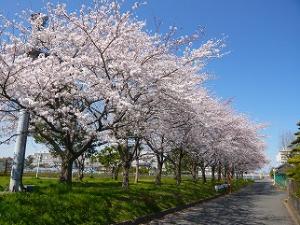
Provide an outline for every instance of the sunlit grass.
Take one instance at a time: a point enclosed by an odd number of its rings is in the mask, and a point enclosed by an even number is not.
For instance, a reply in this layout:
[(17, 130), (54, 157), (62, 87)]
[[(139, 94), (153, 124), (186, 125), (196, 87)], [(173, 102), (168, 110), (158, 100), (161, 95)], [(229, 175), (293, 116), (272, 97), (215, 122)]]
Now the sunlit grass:
[[(216, 195), (213, 184), (209, 182), (207, 184), (195, 183), (187, 179), (183, 181), (182, 185), (176, 186), (174, 180), (170, 178), (163, 179), (163, 184), (159, 187), (155, 186), (153, 182), (153, 178), (144, 178), (137, 184), (131, 184), (130, 189), (125, 192), (121, 187), (121, 182), (111, 180), (108, 178), (88, 178), (83, 182), (74, 182), (71, 190), (66, 185), (58, 183), (56, 179), (40, 179), (25, 177), (24, 184), (29, 184), (36, 185), (34, 193), (0, 194), (0, 224), (3, 225), (9, 224), (22, 225), (56, 224), (54, 225), (67, 224), (73, 225), (86, 224), (110, 224), (116, 222), (133, 219), (141, 216), (185, 204)], [(8, 187), (9, 177), (0, 177), (0, 188), (5, 189)], [(247, 183), (240, 181), (235, 183), (235, 188)]]

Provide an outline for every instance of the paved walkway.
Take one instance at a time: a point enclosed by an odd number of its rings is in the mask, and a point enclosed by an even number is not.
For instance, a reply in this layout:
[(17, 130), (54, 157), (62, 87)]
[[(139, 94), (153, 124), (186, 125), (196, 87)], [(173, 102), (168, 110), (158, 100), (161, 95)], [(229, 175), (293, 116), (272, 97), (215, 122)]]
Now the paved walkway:
[(270, 182), (265, 181), (263, 182), (257, 182), (237, 193), (219, 198), (213, 200), (174, 214), (170, 214), (159, 220), (155, 220), (149, 223), (149, 225), (159, 225), (161, 224), (166, 225), (170, 224), (191, 225), (199, 224), (208, 225), (215, 225), (219, 224), (230, 225), (292, 225), (294, 224), (290, 218), (286, 209), (283, 204), (283, 200), (286, 196), (285, 193), (275, 190)]

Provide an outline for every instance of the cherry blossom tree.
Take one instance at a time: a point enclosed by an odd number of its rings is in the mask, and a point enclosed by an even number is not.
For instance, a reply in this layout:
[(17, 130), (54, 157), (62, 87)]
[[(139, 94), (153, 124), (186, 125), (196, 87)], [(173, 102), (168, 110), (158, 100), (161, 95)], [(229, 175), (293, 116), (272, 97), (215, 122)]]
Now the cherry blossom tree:
[(194, 173), (199, 165), (204, 173), (207, 166), (221, 165), (225, 168), (233, 164), (241, 171), (260, 167), (264, 162), (262, 155), (263, 143), (258, 134), (258, 128), (242, 116), (237, 114), (215, 98), (210, 96), (203, 86), (207, 76), (203, 71), (208, 59), (221, 57), (222, 40), (209, 40), (196, 49), (192, 44), (200, 38), (198, 33), (178, 38), (176, 27), (172, 27), (166, 34), (149, 33), (145, 29), (145, 23), (136, 19), (133, 9), (124, 13), (117, 1), (95, 1), (94, 6), (90, 8), (82, 7), (78, 12), (68, 12), (66, 5), (48, 5), (44, 13), (35, 13), (27, 16), (27, 22), (13, 22), (1, 17), (0, 34), (0, 126), (3, 143), (13, 140), (18, 111), (24, 109), (30, 113), (30, 134), (39, 142), (45, 143), (53, 153), (61, 158), (62, 164), (60, 180), (71, 184), (72, 174), (72, 166), (75, 160), (89, 150), (106, 143), (115, 143), (122, 161), (123, 173), (123, 188), (129, 188), (129, 169), (139, 147), (143, 144), (147, 144), (156, 157), (158, 170), (156, 183), (160, 185), (163, 162), (167, 159), (174, 165), (177, 183), (181, 182), (182, 157), (187, 154), (195, 161)]

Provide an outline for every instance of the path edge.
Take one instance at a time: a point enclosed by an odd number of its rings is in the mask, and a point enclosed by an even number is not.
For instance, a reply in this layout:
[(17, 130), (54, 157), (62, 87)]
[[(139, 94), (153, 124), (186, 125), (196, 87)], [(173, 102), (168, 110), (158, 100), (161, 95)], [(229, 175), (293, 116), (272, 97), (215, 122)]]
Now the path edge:
[(300, 216), (296, 210), (292, 205), (290, 202), (289, 197), (287, 200), (286, 198), (283, 202), (283, 203), (285, 206), (290, 216), (295, 223), (295, 224), (300, 225)]

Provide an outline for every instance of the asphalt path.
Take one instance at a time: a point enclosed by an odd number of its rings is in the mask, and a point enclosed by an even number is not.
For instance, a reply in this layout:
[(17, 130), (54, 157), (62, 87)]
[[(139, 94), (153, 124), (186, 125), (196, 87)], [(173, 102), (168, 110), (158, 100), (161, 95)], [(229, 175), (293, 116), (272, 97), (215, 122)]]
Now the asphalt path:
[(199, 224), (208, 225), (215, 225), (219, 224), (230, 225), (295, 225), (289, 216), (288, 212), (283, 203), (283, 202), (286, 197), (286, 193), (280, 191), (273, 187), (271, 181), (261, 181), (253, 184), (236, 193), (222, 197), (203, 203), (180, 212), (168, 215), (159, 220), (150, 221), (149, 225), (159, 225), (161, 224), (166, 225), (170, 224), (191, 225)]

